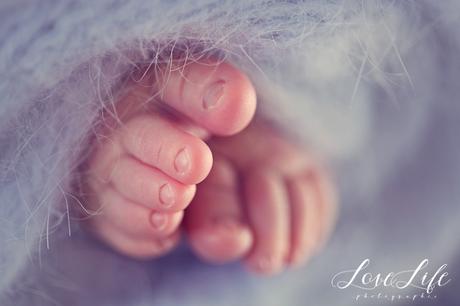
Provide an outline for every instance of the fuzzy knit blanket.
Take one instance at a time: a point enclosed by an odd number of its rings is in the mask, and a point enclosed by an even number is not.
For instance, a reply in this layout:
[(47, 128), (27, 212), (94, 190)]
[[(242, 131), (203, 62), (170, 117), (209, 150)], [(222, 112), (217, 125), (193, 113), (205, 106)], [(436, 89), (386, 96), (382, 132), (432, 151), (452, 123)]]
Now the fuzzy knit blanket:
[[(5, 0), (0, 2), (0, 305), (353, 305), (355, 289), (340, 290), (331, 285), (331, 279), (338, 272), (355, 267), (368, 257), (375, 272), (399, 271), (416, 266), (425, 257), (435, 266), (446, 264), (452, 280), (428, 303), (432, 305), (458, 305), (459, 271), (460, 193), (460, 2), (456, 0), (433, 1), (355, 0), (149, 0)], [(297, 141), (304, 142), (327, 159), (335, 172), (342, 206), (338, 227), (329, 246), (306, 268), (269, 279), (261, 279), (248, 274), (237, 264), (219, 267), (205, 265), (194, 258), (185, 245), (166, 258), (148, 262), (137, 262), (114, 253), (80, 231), (74, 208), (79, 202), (74, 186), (78, 165), (84, 160), (99, 112), (116, 101), (118, 87), (126, 75), (141, 66), (168, 60), (166, 51), (174, 48), (198, 56), (219, 55), (251, 76), (258, 92), (261, 114), (275, 121)], [(369, 298), (366, 305), (411, 305), (412, 300), (385, 301)], [(406, 288), (405, 295), (418, 289)]]

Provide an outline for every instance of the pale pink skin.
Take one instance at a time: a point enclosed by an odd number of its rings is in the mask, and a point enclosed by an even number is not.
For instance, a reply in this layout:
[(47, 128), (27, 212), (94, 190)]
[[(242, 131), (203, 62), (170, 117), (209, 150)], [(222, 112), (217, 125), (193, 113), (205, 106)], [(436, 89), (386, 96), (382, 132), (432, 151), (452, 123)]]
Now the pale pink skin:
[[(242, 259), (250, 270), (263, 274), (274, 274), (290, 266), (298, 266), (305, 262), (323, 246), (335, 220), (336, 202), (335, 191), (325, 171), (317, 159), (304, 150), (292, 144), (260, 119), (253, 119), (256, 107), (256, 93), (247, 76), (228, 63), (207, 61), (188, 64), (181, 69), (145, 77), (137, 81), (116, 105), (115, 111), (119, 121), (108, 118), (99, 133), (96, 150), (87, 163), (85, 192), (89, 209), (98, 213), (84, 221), (95, 235), (119, 252), (137, 258), (153, 258), (166, 254), (178, 244), (182, 227), (192, 248), (198, 256), (208, 262), (221, 263)], [(145, 103), (157, 90), (161, 91), (160, 101)]]

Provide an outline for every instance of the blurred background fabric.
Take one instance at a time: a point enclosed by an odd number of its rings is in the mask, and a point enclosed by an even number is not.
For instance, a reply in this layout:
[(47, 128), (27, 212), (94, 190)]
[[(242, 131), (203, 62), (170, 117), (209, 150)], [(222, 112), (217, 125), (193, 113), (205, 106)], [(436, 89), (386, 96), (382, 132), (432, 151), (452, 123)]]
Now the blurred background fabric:
[[(0, 305), (353, 305), (356, 291), (333, 288), (330, 280), (338, 272), (356, 267), (365, 258), (371, 259), (371, 271), (385, 273), (412, 268), (427, 257), (432, 269), (446, 263), (451, 283), (436, 290), (437, 299), (412, 301), (404, 299), (386, 303), (393, 305), (460, 305), (458, 273), (460, 269), (460, 100), (460, 1), (323, 0), (285, 1), (239, 0), (159, 1), (12, 0), (0, 2)], [(114, 253), (80, 230), (72, 206), (78, 204), (73, 184), (78, 166), (84, 158), (97, 114), (116, 100), (117, 88), (129, 72), (155, 62), (171, 47), (195, 55), (215, 55), (232, 62), (251, 77), (258, 92), (262, 115), (271, 119), (298, 141), (306, 143), (329, 161), (340, 190), (341, 209), (338, 226), (329, 245), (303, 269), (264, 279), (248, 274), (238, 263), (217, 267), (200, 263), (184, 245), (167, 257), (147, 262), (137, 262)], [(364, 304), (387, 305), (384, 301), (369, 298)], [(417, 291), (409, 288), (403, 294)]]

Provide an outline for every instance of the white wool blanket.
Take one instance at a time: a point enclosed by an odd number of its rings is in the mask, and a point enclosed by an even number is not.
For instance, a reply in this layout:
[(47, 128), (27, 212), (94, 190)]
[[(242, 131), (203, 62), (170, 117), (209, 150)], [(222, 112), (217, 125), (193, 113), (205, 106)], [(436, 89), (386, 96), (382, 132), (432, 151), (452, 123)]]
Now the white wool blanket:
[[(331, 278), (337, 272), (355, 267), (367, 257), (378, 272), (398, 271), (416, 265), (425, 257), (435, 264), (447, 264), (453, 280), (430, 304), (449, 305), (460, 304), (454, 288), (460, 286), (455, 276), (460, 250), (460, 138), (458, 134), (460, 123), (460, 2), (456, 0), (435, 1), (345, 0), (163, 0), (97, 0), (5, 0), (0, 3), (0, 305), (352, 305), (352, 292), (331, 287)], [(127, 75), (145, 67), (169, 60), (169, 52), (175, 51), (195, 57), (218, 56), (234, 64), (249, 75), (257, 88), (261, 115), (272, 119), (296, 141), (304, 142), (327, 159), (334, 172), (340, 192), (341, 210), (338, 227), (329, 246), (304, 269), (287, 272), (275, 278), (263, 279), (247, 274), (238, 263), (221, 267), (209, 266), (196, 260), (185, 245), (166, 258), (147, 262), (137, 262), (114, 253), (81, 232), (73, 211), (80, 203), (75, 188), (78, 167), (89, 151), (88, 145), (102, 110), (110, 110)], [(385, 304), (376, 299), (365, 304)], [(402, 299), (391, 304), (412, 303)]]

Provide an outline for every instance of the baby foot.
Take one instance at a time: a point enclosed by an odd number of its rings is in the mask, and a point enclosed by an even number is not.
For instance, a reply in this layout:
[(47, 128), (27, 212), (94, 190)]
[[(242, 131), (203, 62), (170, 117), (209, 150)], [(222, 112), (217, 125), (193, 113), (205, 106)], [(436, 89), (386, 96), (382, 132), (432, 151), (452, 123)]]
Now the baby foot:
[[(177, 244), (179, 237), (178, 227), (183, 217), (183, 212), (194, 196), (197, 184), (207, 176), (212, 166), (212, 155), (208, 146), (198, 135), (205, 130), (216, 135), (231, 135), (243, 129), (253, 117), (256, 103), (255, 92), (247, 77), (229, 64), (209, 61), (198, 62), (148, 73), (130, 86), (128, 91), (115, 105), (114, 115), (110, 117), (106, 111), (103, 115), (105, 119), (94, 144), (95, 148), (85, 166), (83, 192), (86, 198), (87, 209), (91, 215), (84, 221), (96, 236), (121, 253), (138, 258), (150, 258), (162, 255), (170, 250)], [(157, 101), (152, 101), (152, 95), (159, 93)]]
[(310, 154), (295, 146), (266, 124), (255, 119), (246, 130), (234, 136), (226, 138), (218, 137), (212, 138), (209, 143), (214, 155), (214, 163), (210, 174), (198, 187), (196, 196), (186, 211), (185, 222), (190, 243), (197, 255), (209, 262), (223, 263), (243, 257), (250, 270), (263, 274), (277, 273), (287, 266), (298, 266), (306, 262), (309, 257), (317, 253), (325, 242), (332, 228), (335, 218), (336, 202), (334, 189), (321, 163)]

